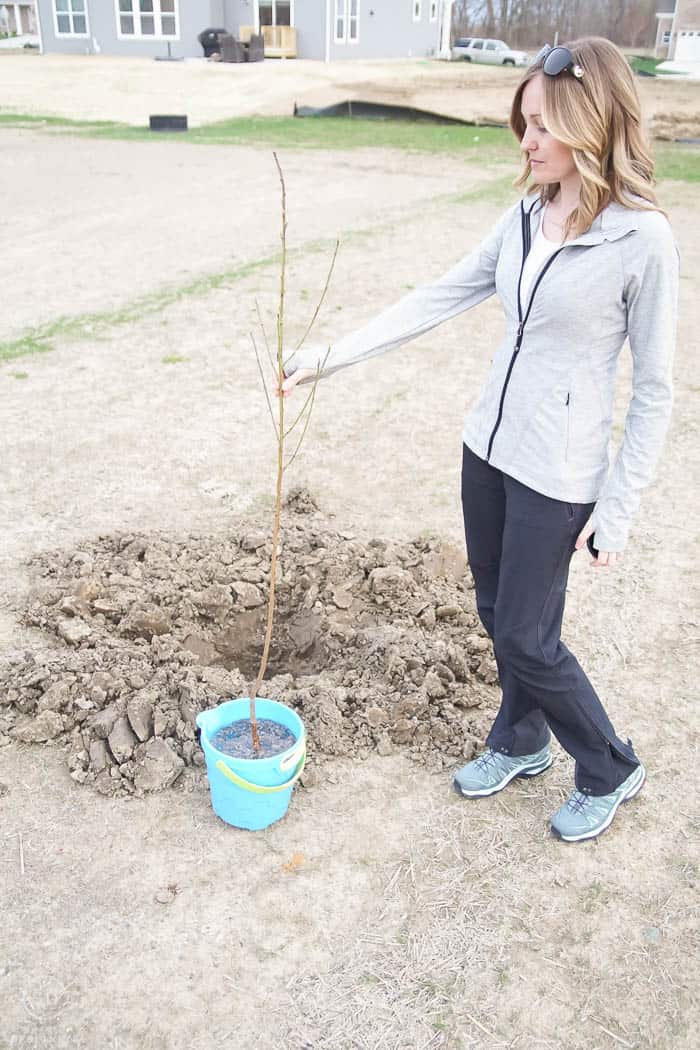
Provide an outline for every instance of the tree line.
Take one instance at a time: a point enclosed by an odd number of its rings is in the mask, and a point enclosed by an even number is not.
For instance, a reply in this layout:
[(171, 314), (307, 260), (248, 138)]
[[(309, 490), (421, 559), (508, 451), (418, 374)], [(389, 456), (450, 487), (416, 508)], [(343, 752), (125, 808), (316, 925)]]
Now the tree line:
[(506, 40), (510, 46), (531, 50), (546, 42), (554, 44), (554, 35), (558, 30), (558, 41), (562, 42), (586, 35), (604, 36), (620, 47), (652, 47), (656, 37), (656, 24), (655, 13), (660, 10), (673, 10), (675, 0), (456, 0), (453, 11), (453, 38), (464, 36), (489, 37)]

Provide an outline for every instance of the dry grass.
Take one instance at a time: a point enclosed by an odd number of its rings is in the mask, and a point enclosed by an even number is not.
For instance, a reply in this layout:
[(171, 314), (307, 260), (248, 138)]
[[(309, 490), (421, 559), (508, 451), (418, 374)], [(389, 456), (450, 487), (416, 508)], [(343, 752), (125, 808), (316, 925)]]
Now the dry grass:
[[(365, 930), (336, 950), (336, 963), (324, 974), (299, 978), (290, 986), (306, 1044), (317, 1050), (390, 1050), (437, 1047), (463, 1048), (560, 1047), (584, 1050), (614, 1045), (676, 1049), (685, 1045), (692, 981), (682, 961), (694, 946), (686, 895), (660, 871), (660, 884), (630, 893), (630, 872), (596, 856), (617, 851), (592, 842), (575, 853), (546, 834), (545, 813), (563, 797), (569, 781), (569, 764), (562, 759), (549, 776), (503, 794), (503, 798), (473, 802), (444, 799), (444, 783), (437, 779), (419, 823), (414, 820), (415, 845), (407, 853), (405, 862), (387, 873), (375, 914), (368, 915)], [(695, 869), (687, 863), (679, 869), (691, 878)]]

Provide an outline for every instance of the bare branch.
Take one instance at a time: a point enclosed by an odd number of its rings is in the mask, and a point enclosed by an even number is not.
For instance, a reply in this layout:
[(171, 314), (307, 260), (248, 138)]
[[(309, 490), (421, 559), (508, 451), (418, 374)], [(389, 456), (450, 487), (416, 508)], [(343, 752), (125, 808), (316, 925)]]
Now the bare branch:
[(309, 402), (313, 395), (313, 387), (309, 394), (308, 394), (303, 406), (295, 420), (293, 424), (285, 431), (284, 436), (287, 437), (291, 432), (302, 417), (307, 406)]
[(290, 466), (300, 449), (302, 443), (309, 423), (317, 386), (320, 379), (323, 373), (323, 367), (330, 351), (330, 346), (321, 365), (317, 368), (312, 390), (311, 401), (305, 425), (296, 448), (292, 456), (282, 469), (286, 470)]
[(260, 327), (262, 331), (270, 365), (274, 373), (276, 373), (275, 367), (270, 350), (267, 334), (262, 317), (258, 300), (256, 297), (255, 302), (256, 309), (258, 316)]
[(296, 457), (299, 451), (309, 424), (313, 402), (315, 396), (316, 388), (320, 377), (318, 374), (313, 385), (311, 406), (310, 405), (305, 424), (295, 451), (286, 464), (284, 464), (283, 470), (286, 471)]
[(335, 248), (323, 290), (311, 320), (305, 332), (300, 341), (295, 348), (295, 352), (299, 350), (305, 341), (317, 318), (321, 307), (325, 299), (328, 289), (336, 260), (341, 240), (337, 239), (335, 244)]
[(259, 369), (264, 391), (277, 440), (279, 440), (279, 433), (278, 426), (275, 420), (273, 411), (259, 356), (259, 355), (253, 334), (251, 331), (250, 335)]

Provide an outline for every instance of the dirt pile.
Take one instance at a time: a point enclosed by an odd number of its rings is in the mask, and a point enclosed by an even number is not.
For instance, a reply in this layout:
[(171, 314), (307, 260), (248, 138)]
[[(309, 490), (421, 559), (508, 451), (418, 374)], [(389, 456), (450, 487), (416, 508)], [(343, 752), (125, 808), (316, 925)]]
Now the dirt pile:
[[(45, 643), (34, 651), (12, 654), (0, 661), (0, 741), (65, 742), (72, 777), (105, 793), (141, 793), (170, 786), (186, 767), (202, 767), (204, 758), (195, 738), (195, 714), (230, 697), (248, 695), (258, 670), (264, 634), (272, 548), (269, 523), (238, 522), (228, 537), (121, 534), (101, 537), (73, 552), (43, 553), (29, 564), (35, 583), (32, 598), (20, 613), (23, 623), (40, 629)], [(470, 757), (482, 739), (495, 707), (497, 674), (491, 647), (475, 612), (471, 577), (462, 551), (435, 538), (417, 538), (406, 545), (335, 530), (304, 488), (296, 488), (287, 498), (281, 531), (273, 644), (262, 693), (297, 709), (308, 729), (310, 760), (303, 783), (313, 785), (318, 763), (328, 756), (389, 753), (397, 747), (437, 769)]]

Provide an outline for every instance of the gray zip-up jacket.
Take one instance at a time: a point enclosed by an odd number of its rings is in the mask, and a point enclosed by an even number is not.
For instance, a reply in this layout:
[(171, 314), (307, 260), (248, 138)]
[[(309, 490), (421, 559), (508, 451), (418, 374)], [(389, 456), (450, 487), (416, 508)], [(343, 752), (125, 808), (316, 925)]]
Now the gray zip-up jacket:
[[(520, 277), (529, 246), (539, 226), (543, 210), (538, 189), (509, 208), (478, 247), (435, 282), (417, 288), (362, 327), (331, 345), (322, 376), (399, 346), (497, 293), (506, 314), (507, 331), (495, 354), (482, 392), (465, 419), (463, 441), (480, 457), (535, 490), (559, 500), (580, 503), (597, 501), (593, 513), (596, 548), (606, 551), (623, 551), (642, 490), (652, 481), (669, 422), (673, 402), (672, 371), (676, 334), (680, 256), (671, 227), (662, 213), (609, 204), (582, 235), (558, 247), (535, 275), (527, 302), (521, 302)], [(624, 436), (610, 473), (609, 453), (617, 360), (627, 336), (633, 359), (633, 394), (626, 417)], [(301, 368), (318, 368), (329, 348), (316, 345), (297, 352), (285, 361), (286, 376)], [(309, 375), (298, 384), (313, 382)]]

